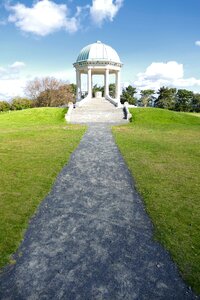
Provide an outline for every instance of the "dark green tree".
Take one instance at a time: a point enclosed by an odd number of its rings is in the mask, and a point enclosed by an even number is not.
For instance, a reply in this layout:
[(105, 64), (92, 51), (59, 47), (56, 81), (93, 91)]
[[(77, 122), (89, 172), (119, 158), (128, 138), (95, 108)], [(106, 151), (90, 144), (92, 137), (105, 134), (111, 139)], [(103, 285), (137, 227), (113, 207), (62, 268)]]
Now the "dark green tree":
[(194, 93), (185, 89), (179, 89), (177, 92), (176, 97), (175, 110), (180, 111), (188, 111), (192, 110), (192, 103), (194, 95)]
[(148, 90), (141, 90), (140, 95), (141, 95), (140, 102), (142, 105), (142, 106), (146, 107), (150, 105), (151, 106), (153, 106), (149, 104), (153, 104), (152, 103), (154, 99), (154, 96), (153, 96), (155, 93), (155, 91), (151, 89), (146, 89)]
[(158, 94), (159, 95), (157, 99), (155, 101), (155, 106), (160, 108), (169, 109), (173, 110), (175, 108), (176, 94), (176, 88), (173, 88), (165, 87), (164, 86), (159, 89)]
[[(98, 86), (96, 83), (93, 87), (92, 92), (93, 97), (95, 97), (95, 93), (98, 91), (101, 91), (103, 96), (104, 94), (104, 86)], [(113, 98), (115, 98), (115, 85), (116, 84), (112, 83), (110, 84), (109, 85), (109, 95)]]
[(198, 112), (200, 112), (200, 95), (199, 93), (195, 93), (193, 96), (191, 108), (191, 111)]
[(95, 97), (95, 93), (99, 91), (102, 92), (102, 96), (104, 92), (104, 87), (100, 86), (99, 86), (96, 84), (95, 84), (92, 89), (92, 96)]
[(109, 84), (109, 95), (113, 98), (115, 98), (116, 87), (114, 83), (110, 83), (112, 84)]
[(135, 96), (134, 96), (137, 92), (136, 88), (131, 86), (130, 84), (128, 87), (122, 90), (122, 92), (121, 99), (120, 99), (122, 104), (125, 104), (123, 103), (128, 102), (130, 104), (135, 105), (137, 100)]
[(73, 92), (73, 94), (75, 98), (76, 94), (77, 85), (73, 83), (69, 84), (71, 88), (72, 94)]

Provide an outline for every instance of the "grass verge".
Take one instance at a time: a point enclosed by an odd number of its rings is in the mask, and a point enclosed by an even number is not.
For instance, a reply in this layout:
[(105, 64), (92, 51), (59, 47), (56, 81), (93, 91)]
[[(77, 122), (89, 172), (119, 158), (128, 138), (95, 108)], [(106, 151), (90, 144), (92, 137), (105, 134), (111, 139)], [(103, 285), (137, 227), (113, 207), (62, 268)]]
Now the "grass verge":
[(133, 122), (127, 125), (113, 128), (115, 139), (136, 181), (137, 188), (144, 200), (146, 208), (155, 226), (155, 238), (161, 242), (170, 252), (174, 260), (178, 265), (183, 277), (196, 292), (200, 294), (200, 191), (199, 187), (200, 179), (200, 119), (198, 116), (158, 109), (146, 108), (139, 108), (130, 110), (133, 116)]
[(30, 218), (34, 213), (38, 205), (49, 191), (57, 175), (61, 169), (68, 160), (71, 154), (77, 146), (85, 130), (83, 126), (66, 125), (64, 118), (67, 109), (51, 108), (39, 108), (0, 114), (0, 268), (10, 261), (11, 254), (15, 252), (22, 238)]

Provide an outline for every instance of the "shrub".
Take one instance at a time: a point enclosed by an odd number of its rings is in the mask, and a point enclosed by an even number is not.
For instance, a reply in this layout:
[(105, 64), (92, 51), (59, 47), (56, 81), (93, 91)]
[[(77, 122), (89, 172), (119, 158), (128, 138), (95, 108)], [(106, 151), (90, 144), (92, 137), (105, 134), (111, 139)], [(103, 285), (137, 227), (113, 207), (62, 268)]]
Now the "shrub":
[(33, 101), (29, 99), (25, 98), (17, 97), (13, 99), (11, 105), (11, 109), (14, 110), (19, 110), (31, 108), (33, 107)]
[(0, 112), (3, 112), (11, 110), (10, 109), (10, 104), (8, 102), (4, 101), (0, 101)]

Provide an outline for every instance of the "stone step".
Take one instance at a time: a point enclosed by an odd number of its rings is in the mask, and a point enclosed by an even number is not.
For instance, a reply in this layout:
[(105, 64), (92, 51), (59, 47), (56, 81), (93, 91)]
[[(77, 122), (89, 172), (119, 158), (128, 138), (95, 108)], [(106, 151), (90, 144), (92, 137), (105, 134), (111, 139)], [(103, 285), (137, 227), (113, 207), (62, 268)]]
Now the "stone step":
[(104, 114), (109, 113), (118, 115), (122, 115), (123, 113), (122, 109), (113, 110), (99, 109), (93, 109), (89, 108), (87, 109), (73, 109), (73, 114), (80, 113), (78, 114), (97, 113)]
[(112, 104), (108, 101), (103, 98), (93, 98), (88, 101), (81, 106), (77, 106), (74, 110), (73, 108), (70, 119), (70, 123), (91, 123), (95, 122), (104, 123), (125, 123), (128, 121), (124, 119), (124, 116), (122, 108), (117, 108)]

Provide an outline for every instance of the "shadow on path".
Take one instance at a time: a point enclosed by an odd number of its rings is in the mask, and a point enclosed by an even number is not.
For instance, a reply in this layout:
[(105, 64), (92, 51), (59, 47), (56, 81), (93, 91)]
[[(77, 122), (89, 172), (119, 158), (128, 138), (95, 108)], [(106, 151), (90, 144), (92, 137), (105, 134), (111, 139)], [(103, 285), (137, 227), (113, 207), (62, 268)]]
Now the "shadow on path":
[(109, 126), (101, 124), (91, 125), (71, 159), (59, 175), (52, 190), (39, 207), (36, 215), (31, 221), (23, 242), (20, 247), (16, 265), (0, 276), (0, 299), (114, 299), (196, 299), (191, 291), (182, 280), (175, 266), (166, 251), (156, 242), (152, 238), (152, 225), (144, 209), (142, 202), (134, 188), (132, 178), (113, 139)]

